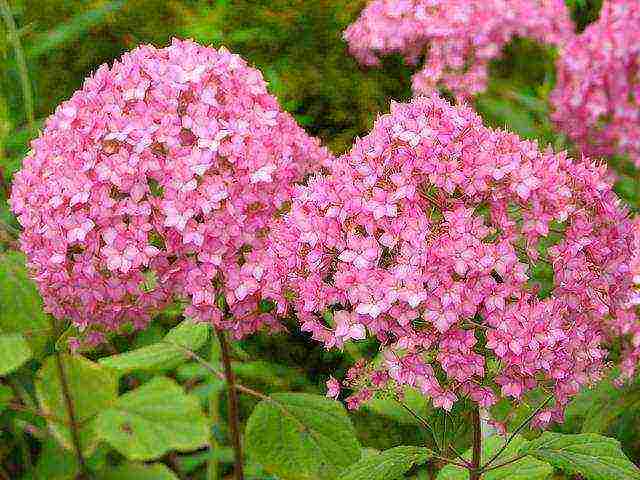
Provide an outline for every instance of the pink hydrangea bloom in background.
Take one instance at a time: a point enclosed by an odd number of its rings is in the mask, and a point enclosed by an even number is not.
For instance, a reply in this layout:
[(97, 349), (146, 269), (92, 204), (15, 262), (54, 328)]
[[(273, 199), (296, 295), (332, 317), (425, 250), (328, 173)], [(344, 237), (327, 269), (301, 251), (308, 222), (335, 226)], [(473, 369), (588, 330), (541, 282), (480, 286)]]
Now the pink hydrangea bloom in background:
[(350, 25), (344, 33), (350, 52), (364, 65), (378, 65), (380, 55), (402, 53), (408, 62), (416, 64), (424, 53), (425, 59), (424, 67), (413, 78), (413, 90), (419, 94), (428, 94), (444, 86), (459, 100), (466, 99), (486, 89), (489, 62), (500, 56), (503, 47), (515, 37), (528, 37), (543, 43), (561, 45), (573, 36), (573, 25), (563, 0), (373, 0), (366, 7), (357, 21)]
[[(586, 160), (578, 162), (509, 133), (483, 127), (481, 119), (468, 107), (455, 107), (436, 96), (415, 98), (410, 104), (392, 104), (391, 113), (380, 117), (367, 137), (357, 140), (352, 150), (334, 163), (330, 174), (313, 175), (305, 186), (296, 187), (291, 210), (272, 231), (266, 294), (278, 299), (280, 305), (290, 303), (298, 314), (303, 328), (329, 347), (367, 335), (376, 337), (382, 345), (382, 357), (370, 365), (358, 363), (342, 383), (356, 391), (347, 403), (353, 408), (370, 398), (376, 390), (415, 387), (432, 399), (434, 406), (450, 410), (456, 401), (466, 396), (486, 409), (502, 398), (516, 400), (537, 387), (553, 393), (556, 402), (539, 416), (538, 422), (560, 421), (564, 405), (582, 386), (600, 377), (606, 362), (608, 341), (629, 341), (627, 326), (638, 324), (629, 302), (633, 289), (629, 265), (633, 231), (627, 212), (611, 189), (605, 167)], [(550, 293), (539, 293), (533, 274), (544, 268), (553, 276)], [(337, 396), (337, 381), (330, 381), (330, 396)]]
[[(237, 337), (253, 331), (263, 324), (276, 325), (269, 315), (255, 315), (264, 270), (257, 261), (274, 217), (289, 199), (294, 181), (301, 180), (305, 172), (331, 160), (330, 153), (304, 132), (267, 91), (261, 73), (227, 50), (204, 47), (190, 41), (175, 40), (166, 48), (142, 46), (126, 54), (110, 68), (104, 64), (46, 122), (42, 135), (32, 142), (32, 150), (14, 179), (11, 205), (23, 228), (21, 243), (48, 311), (59, 318), (69, 318), (81, 329), (91, 325), (108, 330), (118, 329), (124, 322), (133, 321), (136, 327), (144, 326), (152, 313), (174, 299), (187, 300), (186, 314), (233, 331)], [(224, 317), (216, 301), (224, 295), (234, 317)]]
[[(630, 345), (625, 353), (621, 367), (621, 381), (632, 379), (640, 364), (640, 325), (635, 320), (631, 312), (629, 312), (626, 318), (626, 322), (620, 322), (619, 328), (621, 332), (627, 335), (631, 338)], [(630, 301), (630, 307), (636, 309), (640, 307), (640, 218), (636, 217), (634, 221), (634, 234), (632, 248), (632, 256), (630, 266), (632, 276), (632, 280), (635, 286), (635, 291)]]
[(626, 154), (640, 167), (640, 79), (637, 74), (640, 67), (640, 2), (633, 0), (605, 0), (599, 20), (588, 26), (583, 33), (575, 37), (562, 48), (557, 64), (557, 84), (550, 97), (555, 110), (552, 116), (558, 127), (577, 143), (584, 153), (593, 156), (607, 156), (615, 154)]

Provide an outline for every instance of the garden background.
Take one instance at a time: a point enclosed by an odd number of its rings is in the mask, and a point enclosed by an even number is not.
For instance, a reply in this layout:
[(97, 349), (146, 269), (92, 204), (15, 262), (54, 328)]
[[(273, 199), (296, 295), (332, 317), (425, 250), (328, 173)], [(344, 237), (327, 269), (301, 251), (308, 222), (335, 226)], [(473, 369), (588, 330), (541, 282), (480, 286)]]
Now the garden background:
[[(59, 394), (63, 386), (45, 376), (61, 357), (69, 362), (70, 389), (77, 415), (90, 426), (80, 434), (93, 437), (82, 441), (88, 468), (101, 478), (196, 479), (227, 478), (233, 462), (226, 419), (227, 404), (221, 382), (203, 364), (163, 344), (164, 356), (149, 369), (124, 368), (119, 379), (97, 370), (99, 358), (159, 344), (168, 333), (182, 339), (174, 328), (183, 319), (177, 307), (158, 316), (147, 330), (111, 338), (108, 345), (83, 353), (90, 363), (70, 358), (65, 339), (74, 332), (48, 323), (33, 283), (28, 280), (17, 244), (18, 225), (7, 204), (12, 178), (37, 131), (59, 103), (70, 97), (92, 71), (142, 43), (166, 46), (172, 37), (191, 38), (202, 44), (224, 45), (262, 71), (271, 91), (310, 135), (318, 136), (336, 155), (348, 150), (354, 137), (368, 133), (378, 115), (388, 112), (390, 100), (410, 100), (412, 68), (404, 64), (400, 56), (384, 57), (382, 68), (364, 69), (349, 54), (341, 32), (355, 20), (366, 2), (359, 0), (183, 0), (1, 0), (3, 20), (0, 24), (0, 283), (0, 332), (22, 332), (29, 346), (28, 360), (14, 368), (7, 364), (0, 339), (0, 479), (75, 479), (81, 470), (67, 431), (54, 417), (66, 411)], [(526, 138), (573, 151), (571, 143), (554, 129), (549, 118), (548, 95), (554, 84), (554, 49), (518, 39), (508, 45), (502, 59), (492, 64), (489, 88), (474, 101), (487, 126), (506, 127)], [(341, 377), (354, 360), (375, 350), (375, 342), (365, 341), (346, 351), (326, 351), (290, 322), (290, 334), (255, 335), (233, 345), (234, 371), (243, 385), (267, 394), (288, 391), (324, 395), (326, 381), (331, 373)], [(640, 463), (640, 383), (618, 389), (607, 381), (572, 401), (565, 424), (554, 428), (565, 433), (594, 432), (617, 438), (632, 461)], [(424, 445), (431, 441), (417, 420), (389, 400), (379, 399), (349, 414), (359, 443), (367, 449), (383, 450), (398, 445)], [(158, 401), (166, 410), (130, 412), (141, 437), (122, 444), (113, 432), (94, 433), (92, 423), (101, 410), (113, 409), (112, 396), (134, 390), (141, 385), (151, 385), (144, 402)], [(640, 207), (640, 183), (637, 169), (622, 157), (608, 159), (617, 174), (616, 192), (636, 212)], [(435, 426), (438, 436), (449, 437), (462, 451), (468, 447), (471, 433), (426, 407), (418, 397), (409, 399)], [(189, 348), (211, 363), (217, 363), (217, 344), (206, 329), (182, 333)], [(578, 29), (597, 18), (600, 6), (598, 0), (568, 0)], [(316, 478), (312, 476), (288, 476), (247, 455), (246, 479)], [(244, 423), (259, 401), (251, 396), (241, 396), (241, 418)], [(432, 478), (439, 465), (432, 463), (411, 472), (412, 478)], [(11, 18), (16, 24), (19, 46), (8, 27)], [(522, 420), (530, 412), (525, 405), (519, 415)], [(556, 472), (555, 478), (572, 478)]]

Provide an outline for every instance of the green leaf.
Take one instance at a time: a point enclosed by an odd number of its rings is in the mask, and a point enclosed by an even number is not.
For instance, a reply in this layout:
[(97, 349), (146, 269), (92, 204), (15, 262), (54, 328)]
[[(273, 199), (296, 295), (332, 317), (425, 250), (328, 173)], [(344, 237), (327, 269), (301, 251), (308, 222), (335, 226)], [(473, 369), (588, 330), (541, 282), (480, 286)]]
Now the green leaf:
[(62, 23), (54, 29), (45, 33), (40, 34), (32, 43), (33, 47), (27, 51), (27, 56), (33, 58), (50, 52), (76, 39), (89, 30), (96, 27), (105, 22), (109, 14), (116, 12), (127, 4), (122, 0), (108, 2), (100, 6), (81, 13)]
[[(118, 387), (115, 375), (107, 369), (80, 356), (60, 354), (60, 357), (69, 389), (69, 397), (73, 405), (74, 414), (79, 434), (80, 443), (85, 454), (91, 453), (98, 444), (98, 439), (95, 433), (95, 418), (98, 413), (112, 404), (117, 398)], [(43, 365), (36, 375), (35, 388), (41, 410), (50, 417), (48, 421), (50, 429), (54, 435), (65, 448), (72, 450), (73, 446), (72, 434), (69, 428), (70, 423), (68, 409), (60, 377), (58, 364), (54, 355), (46, 358)]]
[[(543, 480), (549, 478), (553, 472), (552, 466), (526, 455), (526, 457), (500, 468), (486, 472), (482, 477), (483, 480)], [(509, 445), (491, 465), (495, 466), (508, 461), (519, 456), (519, 450), (527, 445), (528, 441), (522, 437), (516, 436)], [(483, 464), (493, 457), (502, 447), (506, 438), (495, 435), (483, 440), (482, 451), (482, 460)], [(465, 480), (469, 478), (468, 470), (452, 465), (447, 465), (439, 472), (437, 480)], [(471, 448), (463, 454), (464, 459), (471, 460)]]
[(27, 342), (22, 334), (16, 333), (11, 334), (0, 334), (0, 375), (6, 375), (16, 370), (32, 357), (32, 352)]
[(50, 325), (42, 308), (42, 303), (34, 283), (30, 279), (25, 266), (25, 259), (22, 254), (10, 251), (0, 255), (0, 332), (7, 333), (22, 333), (31, 348), (33, 354), (37, 357), (42, 356), (51, 331)]
[(35, 468), (35, 478), (51, 480), (74, 480), (77, 476), (79, 472), (79, 466), (74, 453), (60, 448), (58, 444), (49, 437), (44, 443)]
[(164, 377), (156, 377), (144, 385), (119, 397), (113, 406), (99, 413), (96, 425), (97, 435), (130, 460), (149, 460), (157, 458), (170, 450), (187, 451), (199, 448), (207, 444), (208, 438), (207, 420), (201, 410), (197, 399), (184, 393), (183, 389), (172, 380)]
[(145, 464), (128, 463), (120, 465), (98, 475), (98, 480), (178, 480), (178, 477), (168, 468), (164, 465), (159, 463)]
[(190, 321), (185, 321), (168, 332), (163, 341), (127, 352), (99, 359), (100, 364), (124, 373), (136, 370), (146, 370), (155, 371), (172, 369), (187, 360), (188, 356), (184, 349), (195, 351), (201, 348), (207, 342), (210, 326), (204, 323), (197, 323)]
[(12, 389), (8, 386), (2, 385), (0, 383), (0, 415), (5, 408), (9, 405), (14, 396)]
[(336, 478), (337, 474), (360, 458), (360, 446), (349, 418), (340, 403), (317, 395), (298, 393), (279, 393), (272, 396), (272, 400), (264, 400), (257, 405), (247, 422), (245, 439), (247, 453), (269, 473), (274, 474), (285, 480), (300, 480), (331, 479)]
[(399, 479), (415, 465), (423, 463), (429, 459), (433, 452), (426, 448), (411, 446), (401, 446), (390, 449), (378, 454), (372, 455), (368, 455), (355, 464), (347, 468), (348, 469), (339, 476), (340, 480), (392, 480)]
[[(411, 425), (420, 425), (419, 421), (391, 397), (384, 397), (376, 396), (364, 404), (364, 407), (393, 420), (399, 423)], [(420, 394), (415, 388), (406, 387), (404, 390), (403, 403), (413, 410), (421, 415), (426, 416), (428, 408), (428, 403), (424, 395)]]
[(542, 436), (532, 441), (520, 449), (520, 453), (532, 456), (549, 463), (567, 473), (579, 475), (588, 480), (623, 480), (640, 479), (640, 470), (626, 456), (621, 449), (620, 443), (614, 439), (595, 434), (564, 434), (545, 432)]

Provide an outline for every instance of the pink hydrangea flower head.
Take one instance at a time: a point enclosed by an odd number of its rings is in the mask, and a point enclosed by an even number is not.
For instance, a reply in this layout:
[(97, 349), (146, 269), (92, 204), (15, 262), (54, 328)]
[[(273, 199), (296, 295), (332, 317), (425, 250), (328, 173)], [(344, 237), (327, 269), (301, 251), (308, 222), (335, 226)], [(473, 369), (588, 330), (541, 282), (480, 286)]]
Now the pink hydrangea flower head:
[[(627, 315), (633, 285), (629, 267), (633, 229), (627, 213), (611, 189), (605, 167), (584, 159), (578, 162), (506, 132), (483, 127), (481, 118), (466, 106), (453, 106), (438, 97), (419, 97), (407, 104), (392, 104), (390, 114), (379, 117), (370, 133), (334, 163), (330, 173), (312, 176), (305, 186), (296, 186), (291, 209), (270, 235), (269, 295), (295, 308), (303, 328), (329, 348), (368, 335), (379, 340), (383, 353), (375, 363), (358, 365), (348, 373), (342, 385), (356, 390), (348, 405), (355, 408), (379, 389), (414, 387), (430, 397), (435, 406), (450, 410), (458, 400), (468, 398), (487, 409), (501, 399), (517, 400), (538, 387), (554, 393), (555, 405), (540, 420), (559, 420), (564, 406), (582, 385), (599, 378), (606, 362), (608, 341), (624, 336), (621, 324), (637, 325), (637, 319)], [(545, 292), (538, 289), (540, 271), (547, 272), (549, 286)]]
[(561, 50), (557, 63), (557, 84), (550, 97), (555, 110), (552, 117), (558, 127), (588, 155), (594, 156), (627, 155), (640, 167), (640, 79), (637, 72), (640, 67), (640, 3), (634, 0), (605, 0), (602, 9), (599, 20), (588, 26), (584, 32), (570, 40)]
[[(261, 73), (230, 52), (175, 39), (165, 48), (142, 46), (123, 55), (111, 68), (104, 64), (48, 120), (14, 180), (11, 205), (23, 228), (21, 243), (48, 311), (59, 318), (69, 318), (79, 327), (97, 326), (113, 331), (129, 320), (142, 327), (151, 314), (175, 298), (187, 300), (186, 314), (233, 331), (237, 337), (253, 331), (263, 324), (276, 325), (268, 315), (256, 314), (263, 269), (258, 261), (272, 222), (290, 198), (294, 181), (301, 180), (306, 171), (330, 161), (330, 153), (304, 132), (267, 91)], [(222, 295), (233, 317), (220, 310)]]
[(504, 46), (515, 37), (528, 37), (543, 43), (560, 45), (573, 35), (573, 25), (563, 0), (372, 0), (365, 8), (356, 22), (349, 26), (344, 33), (350, 52), (364, 65), (378, 65), (380, 56), (399, 52), (412, 64), (417, 63), (421, 56), (425, 54), (425, 64), (413, 79), (413, 89), (418, 94), (429, 94), (441, 87), (447, 88), (459, 100), (467, 99), (486, 88), (489, 62), (499, 56)]

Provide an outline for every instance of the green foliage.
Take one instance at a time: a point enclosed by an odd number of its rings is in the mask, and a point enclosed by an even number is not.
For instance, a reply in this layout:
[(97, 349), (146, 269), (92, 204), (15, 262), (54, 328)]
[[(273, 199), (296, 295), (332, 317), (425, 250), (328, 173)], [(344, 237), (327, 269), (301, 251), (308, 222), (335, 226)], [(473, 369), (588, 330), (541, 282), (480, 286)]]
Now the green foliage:
[[(525, 457), (498, 469), (488, 471), (482, 475), (483, 480), (543, 480), (549, 478), (554, 471), (549, 465), (530, 456)], [(498, 465), (516, 458), (529, 443), (524, 437), (516, 436), (509, 445), (491, 465)], [(483, 440), (481, 460), (482, 464), (486, 463), (501, 449), (505, 442), (504, 438), (496, 435)], [(449, 464), (440, 471), (437, 480), (465, 480), (469, 478), (468, 470)], [(471, 448), (463, 454), (463, 458), (471, 460)]]
[[(40, 407), (47, 419), (50, 430), (62, 445), (69, 450), (74, 450), (74, 442), (72, 428), (77, 428), (80, 446), (85, 453), (92, 453), (99, 442), (96, 433), (96, 415), (112, 405), (118, 395), (116, 376), (109, 370), (83, 357), (63, 354), (57, 354), (46, 358), (41, 368), (36, 375), (35, 386)], [(70, 416), (69, 407), (72, 403), (74, 418)]]
[(17, 369), (28, 360), (31, 358), (32, 354), (30, 347), (24, 337), (18, 333), (11, 333), (9, 334), (0, 334), (0, 375), (6, 375)]
[(360, 461), (346, 469), (339, 477), (340, 480), (396, 480), (401, 478), (415, 465), (423, 463), (427, 461), (434, 453), (424, 447), (405, 446), (401, 446), (390, 449), (378, 454), (364, 456)]
[(100, 364), (123, 373), (138, 370), (145, 370), (156, 371), (172, 369), (184, 362), (188, 357), (188, 350), (197, 351), (206, 344), (209, 334), (210, 326), (203, 323), (196, 323), (189, 321), (184, 321), (168, 333), (163, 341), (123, 353), (99, 359)]
[[(42, 302), (33, 283), (29, 278), (25, 266), (25, 260), (23, 255), (17, 252), (9, 251), (4, 254), (0, 253), (0, 333), (21, 334), (35, 356), (41, 356), (47, 343), (50, 330), (50, 326), (42, 307)], [(27, 346), (16, 344), (17, 348), (24, 352)]]
[(519, 453), (531, 456), (548, 463), (565, 472), (581, 476), (587, 480), (635, 480), (640, 479), (640, 469), (631, 462), (622, 452), (619, 441), (596, 434), (576, 434), (570, 435), (548, 432), (544, 432), (542, 436), (521, 447)]
[(310, 480), (319, 478), (334, 479), (340, 471), (360, 458), (360, 446), (351, 423), (342, 406), (337, 402), (316, 395), (289, 393), (273, 394), (272, 400), (263, 400), (254, 410), (247, 422), (245, 438), (247, 454), (268, 472), (275, 474), (285, 480)]
[(102, 473), (98, 476), (98, 480), (178, 480), (174, 473), (164, 465), (159, 463), (149, 464), (142, 464), (130, 463), (121, 465), (106, 472)]
[[(20, 227), (7, 206), (11, 178), (29, 149), (31, 100), (35, 108), (35, 128), (40, 128), (59, 102), (70, 97), (90, 72), (140, 43), (167, 44), (172, 36), (188, 36), (199, 42), (228, 47), (262, 70), (270, 90), (306, 129), (338, 153), (349, 149), (355, 136), (366, 134), (378, 114), (388, 111), (389, 101), (409, 99), (411, 68), (398, 57), (385, 58), (381, 69), (362, 69), (349, 54), (340, 33), (356, 18), (366, 1), (243, 0), (13, 0), (9, 2), (26, 58), (26, 82), (8, 31), (0, 26), (0, 376), (0, 478), (33, 479), (74, 480), (78, 478), (162, 480), (218, 480), (231, 477), (233, 453), (229, 446), (225, 384), (210, 369), (222, 370), (209, 326), (183, 321), (180, 306), (163, 311), (146, 331), (109, 336), (109, 346), (81, 352), (86, 356), (50, 353), (68, 351), (68, 339), (81, 333), (73, 326), (56, 338), (16, 242)], [(263, 392), (303, 391), (308, 393), (275, 393), (272, 400), (258, 400), (241, 392), (241, 419), (246, 421), (246, 480), (409, 478), (423, 480), (436, 474), (437, 459), (420, 468), (430, 454), (427, 449), (410, 444), (441, 447), (451, 443), (469, 458), (470, 433), (464, 405), (450, 413), (431, 409), (421, 393), (408, 389), (402, 401), (426, 420), (434, 431), (435, 445), (419, 420), (390, 398), (378, 397), (348, 416), (340, 404), (318, 396), (329, 373), (340, 378), (355, 358), (378, 353), (377, 341), (361, 342), (346, 354), (325, 350), (300, 331), (293, 320), (288, 319), (288, 335), (256, 335), (234, 345), (232, 367), (240, 383)], [(494, 466), (526, 453), (524, 459), (485, 473), (482, 480), (515, 480), (551, 478), (553, 467), (588, 480), (640, 478), (616, 440), (596, 435), (567, 435), (576, 432), (615, 435), (633, 461), (640, 459), (639, 385), (618, 389), (608, 380), (579, 396), (569, 407), (563, 435), (547, 433), (531, 442), (519, 436), (495, 461)], [(555, 81), (554, 61), (557, 51), (518, 39), (506, 47), (503, 58), (492, 65), (488, 91), (478, 96), (474, 105), (488, 125), (507, 128), (544, 145), (572, 149), (567, 139), (552, 127), (548, 97)], [(624, 158), (607, 159), (617, 176), (616, 193), (636, 211), (640, 210), (640, 184), (637, 169)], [(602, 0), (567, 0), (580, 30), (597, 17)], [(533, 411), (531, 405), (506, 402), (491, 409), (512, 429)], [(543, 261), (530, 266), (542, 297), (550, 292), (554, 272)], [(70, 423), (70, 406), (88, 472), (81, 474)], [(467, 471), (449, 465), (439, 473), (438, 479), (468, 479)], [(483, 460), (490, 458), (504, 443), (498, 436), (484, 441)], [(191, 352), (201, 353), (211, 347), (210, 366), (194, 360)], [(260, 312), (273, 311), (273, 303), (261, 302)], [(68, 387), (66, 394), (60, 375), (61, 364)], [(152, 289), (155, 278), (148, 276), (144, 287)], [(133, 463), (158, 459), (163, 463)], [(524, 431), (529, 439), (538, 434)]]
[(96, 435), (106, 441), (127, 458), (133, 460), (149, 460), (158, 458), (170, 450), (187, 451), (196, 449), (205, 445), (208, 439), (207, 422), (196, 399), (185, 394), (181, 387), (168, 378), (158, 377), (146, 384), (121, 396), (111, 405), (99, 412), (96, 423)]

